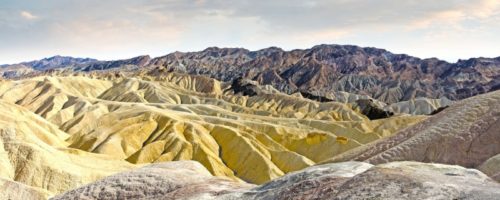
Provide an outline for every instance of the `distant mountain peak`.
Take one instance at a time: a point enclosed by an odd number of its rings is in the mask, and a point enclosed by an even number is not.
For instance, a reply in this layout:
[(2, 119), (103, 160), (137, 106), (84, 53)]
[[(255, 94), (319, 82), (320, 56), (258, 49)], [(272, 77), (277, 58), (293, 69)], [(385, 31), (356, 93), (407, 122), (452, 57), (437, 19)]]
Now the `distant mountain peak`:
[(23, 65), (29, 66), (37, 70), (44, 70), (58, 68), (62, 67), (73, 66), (87, 63), (96, 62), (99, 60), (88, 58), (78, 58), (67, 56), (55, 55), (55, 56), (44, 58), (40, 60), (34, 60), (34, 61), (19, 63)]

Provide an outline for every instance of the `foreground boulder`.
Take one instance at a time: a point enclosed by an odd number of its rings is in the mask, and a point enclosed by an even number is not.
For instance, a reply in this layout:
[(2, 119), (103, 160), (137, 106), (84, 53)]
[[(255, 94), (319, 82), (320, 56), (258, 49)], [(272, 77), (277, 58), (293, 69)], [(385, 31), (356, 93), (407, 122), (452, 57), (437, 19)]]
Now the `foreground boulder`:
[(300, 171), (294, 172), (257, 187), (247, 184), (211, 176), (200, 164), (193, 161), (180, 161), (153, 165), (111, 176), (96, 182), (65, 193), (55, 197), (54, 199), (497, 199), (500, 195), (500, 185), (478, 170), (442, 164), (430, 164), (415, 162), (396, 162), (374, 166), (368, 163), (356, 162), (349, 162), (328, 164), (310, 167)]
[(480, 170), (491, 177), (492, 178), (497, 181), (500, 182), (500, 154), (497, 155), (489, 159), (482, 164), (478, 169)]
[(185, 198), (199, 199), (210, 198), (214, 196), (243, 189), (249, 188), (253, 185), (232, 181), (232, 180), (214, 177), (199, 163), (194, 161), (178, 161), (156, 164), (152, 164), (145, 167), (134, 170), (113, 175), (106, 178), (65, 193), (55, 197), (52, 199), (150, 199), (187, 199)]
[(479, 199), (498, 199), (500, 196), (500, 184), (495, 182), (478, 170), (472, 169), (468, 169), (458, 166), (454, 166), (438, 164), (428, 164), (413, 162), (395, 162), (376, 166), (365, 172), (356, 176), (337, 188), (338, 192), (328, 197), (330, 199)]
[(363, 162), (344, 162), (342, 163), (334, 163), (310, 167), (300, 171), (294, 172), (240, 194), (235, 193), (226, 195), (223, 197), (226, 199), (306, 199), (324, 199), (338, 192), (337, 188), (354, 176), (364, 172), (374, 166)]

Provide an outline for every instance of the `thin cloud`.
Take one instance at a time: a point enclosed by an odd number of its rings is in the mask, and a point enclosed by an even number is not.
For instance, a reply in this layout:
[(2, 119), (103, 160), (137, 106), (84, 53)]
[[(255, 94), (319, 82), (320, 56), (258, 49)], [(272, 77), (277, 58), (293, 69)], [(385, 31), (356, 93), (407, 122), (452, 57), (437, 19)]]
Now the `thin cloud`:
[(20, 16), (24, 18), (25, 19), (30, 20), (34, 20), (39, 18), (39, 17), (27, 11), (21, 11), (20, 14)]

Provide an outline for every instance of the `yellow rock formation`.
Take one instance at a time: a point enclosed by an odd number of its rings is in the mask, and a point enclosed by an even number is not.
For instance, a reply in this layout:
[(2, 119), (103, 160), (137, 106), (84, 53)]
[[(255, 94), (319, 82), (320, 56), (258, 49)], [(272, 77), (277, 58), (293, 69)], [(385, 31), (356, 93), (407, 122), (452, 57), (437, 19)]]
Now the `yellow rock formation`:
[(117, 78), (109, 80), (79, 76), (55, 77), (39, 77), (17, 81), (4, 81), (0, 83), (0, 129), (1, 133), (0, 164), (0, 177), (44, 190), (51, 195), (76, 187), (109, 174), (136, 167), (140, 164), (179, 160), (197, 160), (215, 175), (260, 184), (294, 171), (299, 170), (380, 138), (388, 136), (425, 118), (421, 116), (401, 116), (371, 121), (363, 115), (352, 109), (348, 104), (336, 103), (321, 103), (302, 98), (278, 93), (253, 96), (241, 96), (224, 93), (223, 84), (215, 80), (202, 77), (171, 74), (165, 77)]
[[(19, 106), (5, 102), (0, 100), (0, 144), (0, 178), (3, 183), (3, 187), (16, 188), (32, 195), (39, 196), (34, 194), (39, 192), (42, 196), (60, 193), (67, 190), (98, 179), (108, 175), (135, 167), (134, 165), (114, 158), (108, 155), (93, 154), (75, 149), (67, 149), (68, 143), (64, 141), (68, 135), (46, 120)], [(11, 181), (19, 182), (19, 184), (15, 184)], [(11, 189), (2, 188), (6, 191)]]

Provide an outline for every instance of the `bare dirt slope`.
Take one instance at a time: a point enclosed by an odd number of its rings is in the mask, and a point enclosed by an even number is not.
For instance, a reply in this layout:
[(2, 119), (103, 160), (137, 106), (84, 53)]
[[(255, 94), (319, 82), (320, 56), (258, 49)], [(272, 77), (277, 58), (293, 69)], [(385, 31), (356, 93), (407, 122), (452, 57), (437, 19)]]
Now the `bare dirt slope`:
[(458, 102), (441, 112), (411, 127), (402, 130), (390, 137), (376, 141), (364, 147), (347, 152), (331, 160), (333, 161), (346, 160), (361, 160), (376, 164), (395, 161), (411, 160), (415, 161), (454, 164), (469, 167), (477, 167), (490, 158), (500, 153), (500, 92), (497, 91), (469, 98)]

